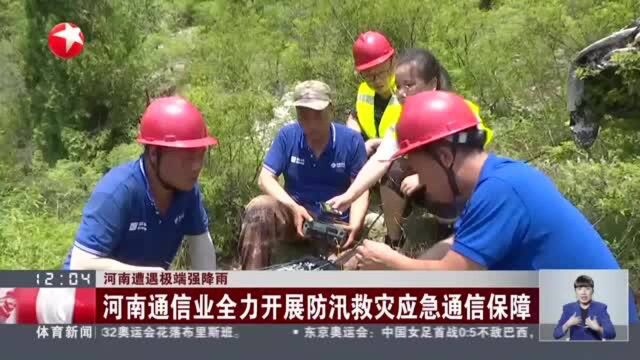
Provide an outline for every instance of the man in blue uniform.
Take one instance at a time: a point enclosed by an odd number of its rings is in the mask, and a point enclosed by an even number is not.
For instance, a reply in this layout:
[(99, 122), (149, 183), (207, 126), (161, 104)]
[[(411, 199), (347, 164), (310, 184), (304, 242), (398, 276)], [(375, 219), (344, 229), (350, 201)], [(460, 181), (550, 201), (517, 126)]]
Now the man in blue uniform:
[[(450, 249), (440, 256), (423, 259), (412, 259), (394, 251), (384, 244), (366, 241), (358, 249), (357, 259), (363, 268), (384, 268), (414, 270), (525, 270), (552, 269), (620, 269), (619, 265), (604, 241), (583, 214), (564, 197), (546, 175), (527, 164), (485, 152), (482, 148), (482, 138), (477, 117), (463, 98), (453, 93), (440, 91), (426, 91), (407, 98), (396, 131), (400, 149), (393, 158), (406, 156), (409, 164), (418, 174), (420, 182), (426, 186), (426, 195), (435, 202), (455, 204), (460, 211)], [(630, 322), (637, 321), (638, 317), (631, 291), (629, 297)]]
[(174, 96), (157, 99), (150, 103), (142, 117), (138, 142), (145, 145), (144, 154), (137, 160), (122, 164), (110, 170), (97, 184), (83, 211), (81, 222), (73, 245), (64, 263), (63, 269), (160, 271), (168, 269), (183, 241), (188, 240), (191, 268), (201, 270), (211, 270), (216, 268), (215, 249), (208, 230), (208, 218), (204, 208), (202, 194), (197, 183), (207, 148), (217, 144), (217, 140), (209, 135), (203, 117), (196, 107), (181, 97)]
[[(273, 263), (299, 254), (314, 255), (331, 255), (332, 244), (318, 243), (305, 238), (303, 232), (303, 221), (323, 220), (328, 221), (334, 220), (323, 216), (322, 206), (324, 202), (346, 191), (367, 160), (364, 142), (360, 134), (339, 123), (332, 122), (331, 91), (328, 85), (320, 81), (310, 80), (298, 84), (294, 90), (294, 103), (299, 121), (284, 126), (277, 135), (264, 159), (263, 168), (259, 177), (259, 185), (263, 194), (253, 199), (246, 207), (240, 237), (242, 269), (261, 269)], [(338, 220), (348, 223), (349, 237), (342, 247), (348, 247), (357, 235), (362, 226), (368, 205), (368, 191), (360, 196)], [(284, 178), (284, 187), (277, 181), (281, 174)]]

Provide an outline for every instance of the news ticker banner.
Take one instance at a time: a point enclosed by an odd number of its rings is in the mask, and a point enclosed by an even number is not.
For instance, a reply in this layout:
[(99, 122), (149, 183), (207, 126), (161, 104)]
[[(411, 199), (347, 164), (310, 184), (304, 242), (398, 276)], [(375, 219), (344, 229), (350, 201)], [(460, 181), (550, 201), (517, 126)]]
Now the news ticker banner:
[[(334, 272), (270, 272), (266, 271), (137, 273), (133, 272), (51, 272), (31, 273), (39, 287), (40, 297), (49, 292), (49, 299), (65, 298), (63, 286), (73, 292), (73, 286), (90, 286), (89, 293), (94, 302), (92, 322), (55, 328), (42, 325), (37, 330), (51, 334), (81, 334), (92, 329), (95, 340), (98, 335), (109, 338), (134, 334), (162, 338), (172, 337), (233, 339), (241, 336), (232, 331), (235, 326), (255, 325), (259, 328), (268, 325), (299, 326), (291, 328), (291, 333), (317, 339), (331, 339), (346, 334), (348, 338), (375, 336), (367, 327), (384, 325), (377, 336), (399, 335), (408, 338), (486, 338), (507, 332), (507, 339), (565, 340), (552, 335), (564, 304), (577, 301), (573, 283), (577, 277), (588, 273), (597, 282), (599, 300), (608, 302), (617, 336), (614, 340), (628, 341), (628, 275), (626, 271), (584, 270), (539, 272), (420, 272), (416, 271)], [(23, 283), (28, 272), (17, 272), (19, 276), (13, 277), (0, 273), (0, 286), (33, 286), (35, 283)], [(44, 310), (55, 305), (50, 301), (39, 301)], [(53, 309), (57, 314), (65, 310)]]
[(206, 325), (194, 324), (190, 326), (178, 325), (156, 325), (152, 324), (132, 325), (83, 325), (43, 324), (35, 326), (16, 325), (12, 327), (22, 329), (30, 338), (50, 342), (93, 342), (97, 340), (121, 339), (126, 340), (145, 339), (166, 340), (235, 342), (240, 341), (254, 341), (267, 335), (274, 336), (274, 340), (288, 339), (293, 341), (320, 342), (356, 341), (365, 342), (374, 339), (381, 339), (391, 341), (461, 341), (474, 339), (478, 340), (536, 342), (538, 328), (534, 325), (484, 325), (480, 326), (464, 325), (392, 325), (370, 324), (352, 326), (330, 324), (324, 325), (227, 325)]
[[(518, 359), (563, 358), (589, 359), (602, 357), (618, 359), (632, 358), (638, 345), (635, 341), (610, 343), (582, 342), (578, 344), (565, 342), (542, 343), (529, 336), (538, 334), (536, 326), (507, 326), (501, 325), (484, 327), (463, 325), (421, 326), (368, 325), (356, 326), (331, 326), (247, 325), (217, 326), (99, 325), (41, 325), (37, 326), (15, 325), (11, 326), (0, 326), (0, 337), (2, 341), (2, 354), (18, 354), (23, 358), (45, 358), (53, 353), (64, 353), (66, 359), (134, 358), (175, 359), (187, 356), (218, 357), (233, 359), (268, 358), (272, 357), (285, 358), (303, 357), (308, 358), (350, 358), (383, 359), (396, 358), (401, 354), (419, 354), (427, 352), (430, 356), (442, 354), (449, 358), (477, 358), (479, 354), (490, 354), (491, 359), (512, 358), (517, 354)], [(631, 327), (631, 338), (640, 340), (640, 326)]]

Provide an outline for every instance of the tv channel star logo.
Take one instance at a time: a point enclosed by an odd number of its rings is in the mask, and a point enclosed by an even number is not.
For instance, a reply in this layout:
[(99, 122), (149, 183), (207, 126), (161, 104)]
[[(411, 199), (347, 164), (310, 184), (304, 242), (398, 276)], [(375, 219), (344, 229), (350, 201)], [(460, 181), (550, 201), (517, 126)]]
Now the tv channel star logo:
[(56, 56), (63, 59), (70, 59), (79, 55), (83, 51), (84, 43), (84, 36), (80, 28), (74, 24), (67, 22), (56, 24), (51, 30), (48, 35), (48, 45), (51, 52)]
[(627, 270), (540, 270), (539, 275), (540, 301), (540, 332), (539, 337), (541, 341), (629, 341), (628, 327), (631, 317), (637, 317), (634, 301), (630, 291)]

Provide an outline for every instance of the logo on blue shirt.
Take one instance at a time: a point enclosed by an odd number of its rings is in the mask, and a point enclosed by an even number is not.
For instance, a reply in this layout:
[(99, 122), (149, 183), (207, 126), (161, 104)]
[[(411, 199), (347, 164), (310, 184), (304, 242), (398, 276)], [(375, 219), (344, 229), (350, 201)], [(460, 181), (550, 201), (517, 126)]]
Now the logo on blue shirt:
[(146, 222), (132, 222), (129, 227), (129, 231), (147, 231), (147, 226)]
[(304, 159), (295, 156), (291, 156), (291, 163), (297, 164), (300, 165), (304, 165), (305, 163)]

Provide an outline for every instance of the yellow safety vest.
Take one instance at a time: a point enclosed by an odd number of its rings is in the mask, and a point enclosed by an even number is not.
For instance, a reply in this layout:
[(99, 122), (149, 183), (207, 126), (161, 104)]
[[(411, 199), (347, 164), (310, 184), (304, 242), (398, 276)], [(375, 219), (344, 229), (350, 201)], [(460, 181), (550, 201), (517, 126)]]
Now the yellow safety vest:
[(356, 107), (357, 119), (362, 132), (370, 139), (379, 138), (383, 138), (386, 132), (390, 127), (395, 125), (399, 119), (402, 107), (397, 98), (393, 93), (386, 107), (377, 130), (375, 124), (375, 115), (374, 104), (375, 90), (369, 86), (366, 82), (362, 82), (359, 87), (357, 97)]
[(486, 149), (486, 148), (491, 142), (493, 138), (493, 130), (486, 126), (480, 116), (480, 110), (479, 106), (472, 102), (468, 100), (465, 100), (475, 114), (477, 118), (479, 123), (478, 126), (479, 129), (485, 132), (486, 136), (485, 142), (483, 147)]

